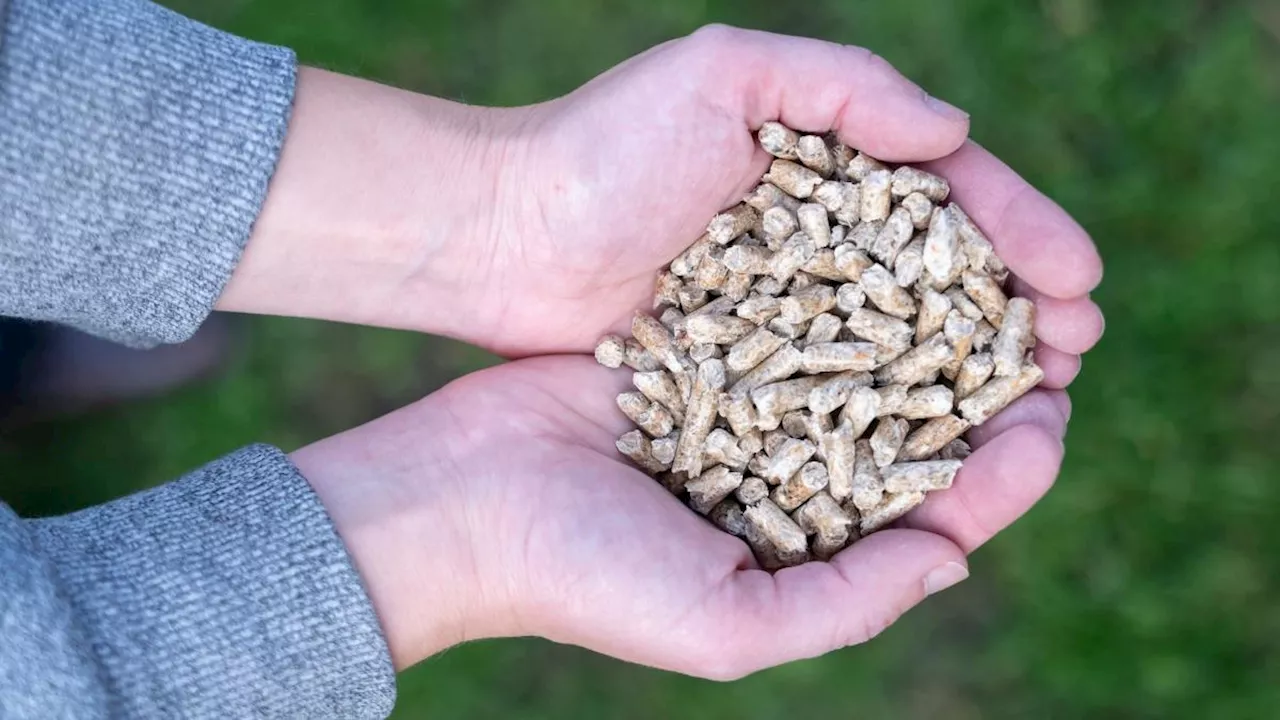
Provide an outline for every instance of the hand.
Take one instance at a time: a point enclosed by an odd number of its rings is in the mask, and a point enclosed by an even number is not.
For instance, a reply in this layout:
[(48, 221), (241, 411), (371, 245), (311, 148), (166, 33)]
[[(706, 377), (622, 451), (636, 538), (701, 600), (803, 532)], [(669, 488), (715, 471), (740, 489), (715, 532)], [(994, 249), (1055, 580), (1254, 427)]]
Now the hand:
[(714, 213), (739, 201), (766, 169), (770, 158), (754, 144), (753, 130), (770, 118), (810, 132), (837, 131), (842, 140), (885, 160), (922, 163), (952, 180), (953, 196), (986, 231), (1019, 280), (1018, 291), (1039, 301), (1038, 354), (1050, 387), (1066, 387), (1079, 368), (1079, 355), (1100, 337), (1103, 319), (1086, 295), (1101, 279), (1101, 262), (1088, 236), (1061, 209), (967, 137), (968, 118), (928, 95), (866, 49), (714, 25), (651, 50), (607, 72), (568, 96), (529, 108), (497, 110), (467, 107), (318, 71), (304, 69), (282, 160), (243, 262), (219, 303), (220, 308), (310, 316), (449, 334), (511, 356), (586, 350), (606, 331), (624, 331), (635, 308), (649, 308), (655, 272), (699, 236)]
[(867, 640), (924, 597), (966, 577), (966, 554), (1023, 513), (1051, 484), (1061, 458), (1066, 406), (1061, 392), (1036, 391), (984, 426), (974, 438), (978, 446), (950, 490), (938, 493), (899, 525), (858, 542), (827, 563), (810, 563), (771, 575), (757, 568), (745, 543), (716, 529), (618, 456), (612, 442), (628, 427), (611, 400), (627, 383), (627, 374), (598, 367), (589, 358), (570, 356), (522, 360), (465, 377), (413, 406), (295, 453), (294, 460), (319, 493), (359, 568), (384, 627), (398, 669), (460, 642), (485, 637), (534, 635), (589, 648), (621, 659), (703, 677), (726, 679)]

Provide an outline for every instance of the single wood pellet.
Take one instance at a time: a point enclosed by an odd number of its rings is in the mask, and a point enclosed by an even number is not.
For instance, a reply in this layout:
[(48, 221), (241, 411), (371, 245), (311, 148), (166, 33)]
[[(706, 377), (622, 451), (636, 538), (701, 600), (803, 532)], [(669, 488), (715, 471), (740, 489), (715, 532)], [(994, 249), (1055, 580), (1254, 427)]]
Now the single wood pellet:
[(618, 451), (722, 530), (745, 540), (766, 571), (828, 558), (865, 535), (891, 525), (936, 492), (951, 487), (971, 449), (962, 437), (1040, 383), (1044, 373), (1031, 361), (1035, 308), (1030, 300), (1007, 295), (1007, 269), (978, 225), (949, 199), (948, 181), (912, 166), (893, 167), (850, 148), (769, 121), (758, 132), (759, 144), (776, 159), (760, 182), (741, 202), (710, 219), (705, 233), (657, 276), (653, 316), (636, 314), (630, 337), (605, 336), (594, 353), (601, 366), (630, 369), (636, 391), (619, 394), (616, 405), (636, 428), (618, 438)]

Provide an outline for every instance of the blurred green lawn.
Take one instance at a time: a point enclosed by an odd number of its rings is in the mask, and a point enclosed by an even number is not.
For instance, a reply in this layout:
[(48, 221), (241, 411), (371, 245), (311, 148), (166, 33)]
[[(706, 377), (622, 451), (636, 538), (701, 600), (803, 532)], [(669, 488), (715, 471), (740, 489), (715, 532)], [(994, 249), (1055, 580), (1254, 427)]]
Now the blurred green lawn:
[[(483, 643), (457, 648), (402, 675), (397, 717), (645, 718), (920, 717), (1262, 718), (1280, 714), (1280, 292), (1280, 7), (1273, 2), (1111, 2), (1080, 0), (937, 2), (775, 2), (414, 0), (182, 0), (171, 5), (228, 30), (296, 48), (303, 61), (473, 103), (520, 104), (563, 93), (629, 55), (712, 20), (870, 46), (933, 92), (971, 111), (975, 136), (1073, 213), (1092, 232), (1107, 262), (1107, 277), (1095, 296), (1108, 314), (1108, 332), (1072, 390), (1075, 408), (1065, 468), (1056, 489), (1032, 513), (974, 556), (972, 580), (928, 602), (870, 644), (758, 674), (739, 683), (715, 684), (629, 666), (579, 650), (531, 640)], [(168, 397), (0, 439), (0, 465), (20, 481), (11, 501), (23, 512), (49, 513), (97, 502), (158, 482), (255, 439), (292, 447), (376, 416), (492, 359), (477, 351), (429, 337), (309, 322), (250, 320), (251, 346), (225, 376)]]

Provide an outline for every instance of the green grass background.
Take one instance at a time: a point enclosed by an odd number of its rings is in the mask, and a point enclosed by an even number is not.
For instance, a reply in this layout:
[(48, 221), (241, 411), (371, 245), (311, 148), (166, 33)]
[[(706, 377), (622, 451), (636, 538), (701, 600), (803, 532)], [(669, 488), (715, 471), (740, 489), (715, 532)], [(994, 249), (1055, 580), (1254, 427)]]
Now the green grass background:
[[(632, 666), (537, 640), (485, 642), (454, 649), (401, 675), (397, 718), (748, 718), (811, 717), (952, 718), (1260, 718), (1280, 715), (1280, 323), (1280, 4), (1270, 2), (1048, 0), (731, 2), (542, 0), (175, 0), (171, 5), (221, 28), (297, 49), (302, 61), (472, 103), (519, 104), (554, 97), (654, 43), (718, 21), (870, 46), (932, 91), (973, 113), (973, 135), (1072, 212), (1094, 234), (1108, 267), (1096, 297), (1108, 316), (1107, 332), (1072, 389), (1075, 408), (1065, 467), (1055, 490), (1022, 521), (973, 556), (973, 579), (929, 601), (870, 644), (719, 685)], [(493, 359), (458, 344), (409, 334), (289, 320), (249, 320), (249, 347), (223, 376), (162, 398), (0, 438), (7, 498), (24, 513), (50, 513), (99, 502), (163, 480), (246, 443), (262, 440), (290, 448), (374, 417)]]

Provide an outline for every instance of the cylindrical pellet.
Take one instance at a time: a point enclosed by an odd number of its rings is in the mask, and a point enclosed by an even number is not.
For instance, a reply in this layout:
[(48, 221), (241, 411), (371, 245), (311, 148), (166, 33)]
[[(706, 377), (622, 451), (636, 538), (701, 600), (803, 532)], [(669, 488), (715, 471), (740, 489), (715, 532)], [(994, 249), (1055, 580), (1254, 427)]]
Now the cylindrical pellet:
[(757, 326), (749, 320), (731, 315), (696, 315), (685, 319), (684, 330), (693, 343), (734, 344), (757, 331)]
[(1033, 327), (1034, 323), (1034, 303), (1024, 298), (1016, 297), (1008, 300), (1002, 323), (992, 345), (992, 355), (995, 365), (995, 375), (1001, 377), (1015, 376), (1019, 373), (1027, 351), (1034, 343)]
[(605, 335), (595, 347), (594, 357), (600, 365), (613, 369), (620, 368), (625, 359), (625, 340), (618, 335)]
[(911, 221), (910, 214), (905, 208), (898, 207), (891, 212), (873, 243), (870, 252), (871, 256), (887, 268), (892, 269), (896, 259), (901, 251), (912, 239), (914, 228)]
[(959, 251), (958, 229), (952, 215), (944, 210), (937, 210), (931, 217), (922, 253), (922, 257), (926, 276), (935, 288), (941, 289), (951, 284), (963, 259)]
[(757, 427), (762, 430), (770, 430), (779, 426), (783, 413), (808, 407), (809, 393), (827, 380), (821, 375), (796, 378), (761, 386), (751, 391), (751, 397), (757, 411)]
[(902, 320), (909, 320), (916, 312), (915, 303), (908, 292), (898, 285), (893, 275), (883, 265), (873, 264), (862, 273), (860, 281), (868, 299), (882, 312)]
[(990, 353), (973, 353), (963, 360), (954, 381), (954, 387), (956, 399), (961, 400), (970, 396), (990, 379), (995, 370), (995, 363)]
[(828, 476), (828, 491), (837, 502), (843, 503), (852, 498), (856, 440), (851, 423), (842, 422), (831, 431), (823, 435), (820, 446), (826, 463)]
[(823, 181), (823, 177), (817, 173), (797, 163), (782, 159), (775, 159), (768, 172), (762, 179), (775, 185), (793, 197), (800, 199), (808, 198), (819, 184)]
[(724, 212), (713, 217), (707, 228), (707, 234), (713, 242), (723, 246), (747, 232), (759, 222), (759, 216), (753, 208), (743, 202)]
[(689, 504), (696, 511), (702, 514), (708, 514), (713, 507), (732, 494), (741, 484), (743, 480), (743, 473), (735, 472), (722, 465), (717, 465), (686, 483), (685, 489), (689, 496)]
[(739, 449), (737, 439), (729, 432), (721, 428), (714, 428), (708, 435), (705, 445), (705, 455), (707, 464), (718, 464), (726, 466), (733, 470), (740, 471), (744, 469), (749, 457)]
[(879, 421), (870, 441), (874, 459), (877, 466), (882, 468), (892, 463), (895, 459), (904, 441), (909, 428), (908, 421), (891, 417), (884, 417)]
[(797, 158), (797, 148), (799, 137), (798, 133), (777, 122), (770, 121), (762, 124), (757, 134), (757, 138), (762, 148), (776, 158), (791, 160)]
[(811, 259), (816, 250), (811, 239), (805, 234), (801, 232), (796, 232), (788, 239), (771, 258), (770, 269), (770, 276), (775, 280), (781, 283), (786, 283)]
[(726, 364), (729, 369), (735, 372), (747, 372), (760, 365), (786, 343), (785, 339), (776, 335), (766, 328), (755, 328), (757, 329), (732, 346), (726, 358)]
[(749, 393), (756, 388), (791, 377), (799, 370), (801, 361), (801, 352), (788, 342), (782, 346), (767, 358), (745, 374), (741, 376), (731, 389)]
[(692, 364), (677, 347), (672, 333), (655, 318), (638, 312), (632, 320), (632, 333), (636, 340), (669, 370), (674, 373), (684, 372), (692, 368)]
[(935, 461), (905, 462), (896, 463), (882, 469), (881, 472), (886, 491), (891, 493), (939, 491), (949, 488), (962, 463), (957, 460), (937, 460)]
[(744, 512), (749, 528), (756, 531), (772, 545), (779, 561), (786, 566), (798, 565), (808, 560), (807, 539), (803, 530), (782, 510), (767, 498), (747, 508)]
[(918, 192), (914, 192), (907, 195), (901, 202), (901, 207), (907, 209), (913, 226), (917, 230), (924, 230), (928, 228), (934, 209), (932, 202), (924, 195)]
[(881, 394), (870, 387), (857, 387), (850, 392), (849, 399), (840, 413), (839, 422), (849, 424), (856, 439), (861, 437), (878, 415), (882, 400)]
[(945, 179), (914, 167), (904, 165), (895, 170), (892, 177), (892, 194), (896, 197), (902, 198), (913, 193), (921, 193), (936, 204), (946, 200), (949, 193), (949, 184)]
[(876, 367), (877, 346), (873, 343), (857, 342), (832, 342), (806, 346), (802, 354), (801, 371), (808, 374), (850, 371), (867, 371)]
[(762, 479), (752, 476), (744, 478), (742, 483), (735, 492), (735, 498), (744, 505), (752, 505), (768, 497), (769, 491), (769, 486)]
[(878, 530), (897, 520), (921, 504), (925, 499), (925, 492), (909, 492), (897, 494), (886, 494), (880, 505), (869, 511), (864, 513), (861, 520), (861, 533), (865, 535)]
[(862, 221), (884, 220), (889, 217), (891, 206), (891, 187), (892, 177), (890, 171), (881, 169), (870, 172), (862, 180), (860, 187), (861, 198), (860, 217)]
[(821, 462), (807, 462), (802, 468), (776, 487), (771, 494), (771, 498), (780, 509), (789, 512), (797, 508), (819, 491), (827, 487), (828, 480), (826, 468)]
[(1018, 375), (1009, 377), (995, 377), (971, 395), (958, 403), (958, 409), (965, 419), (974, 425), (980, 425), (1002, 410), (1014, 400), (1032, 389), (1044, 379), (1044, 372), (1034, 363), (1026, 363)]
[(882, 384), (897, 384), (912, 386), (919, 384), (921, 380), (931, 373), (942, 368), (953, 356), (953, 351), (944, 334), (938, 333), (923, 342), (876, 372), (876, 380)]
[(823, 177), (828, 178), (834, 174), (835, 166), (831, 152), (821, 137), (810, 135), (806, 135), (799, 138), (796, 148), (796, 153), (799, 160), (803, 165)]
[(883, 496), (884, 488), (878, 465), (874, 462), (874, 452), (868, 440), (858, 440), (855, 444), (855, 465), (851, 501), (854, 506), (862, 513), (867, 513), (880, 505)]
[(952, 390), (941, 384), (932, 386), (915, 388), (908, 391), (906, 398), (898, 412), (899, 416), (909, 420), (934, 418), (949, 414), (953, 406), (954, 398)]
[(706, 439), (716, 419), (719, 395), (725, 384), (725, 366), (719, 359), (711, 359), (703, 362), (698, 368), (689, 400), (672, 470), (686, 473), (692, 478), (697, 478), (702, 470)]
[(650, 400), (667, 408), (672, 414), (677, 424), (683, 424), (686, 404), (682, 395), (672, 375), (662, 370), (643, 372), (637, 372), (633, 374), (633, 385)]
[(849, 243), (845, 243), (835, 248), (834, 255), (836, 267), (846, 281), (856, 282), (862, 279), (864, 272), (874, 264), (870, 257), (862, 250)]
[(640, 392), (624, 392), (617, 396), (616, 403), (620, 410), (640, 428), (652, 437), (662, 437), (670, 433), (674, 427), (674, 419), (671, 413), (660, 404), (651, 402)]
[(954, 415), (948, 414), (927, 421), (908, 436), (898, 453), (898, 461), (917, 461), (926, 459), (963, 434), (970, 426), (969, 422)]
[(777, 485), (784, 482), (798, 471), (807, 462), (812, 458), (816, 451), (816, 446), (806, 440), (787, 439), (776, 452), (771, 455), (769, 463), (761, 477), (771, 484)]
[(771, 243), (771, 247), (786, 240), (800, 228), (796, 215), (783, 206), (776, 206), (765, 211), (762, 216), (761, 227), (764, 238)]
[(920, 294), (919, 314), (916, 321), (916, 338), (929, 338), (942, 331), (946, 318), (952, 307), (950, 300), (944, 295), (926, 287)]
[(794, 324), (802, 323), (834, 308), (836, 303), (836, 292), (831, 286), (818, 284), (811, 286), (782, 299), (780, 316), (784, 321)]
[(902, 249), (894, 263), (894, 276), (897, 283), (900, 287), (907, 288), (916, 285), (923, 273), (922, 251), (923, 247), (923, 237), (917, 235)]

